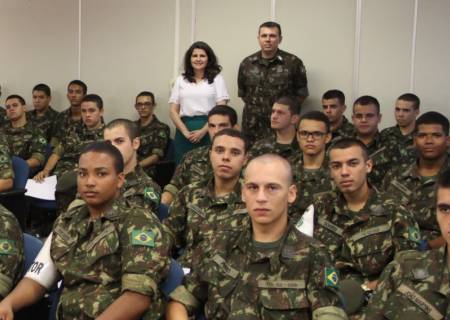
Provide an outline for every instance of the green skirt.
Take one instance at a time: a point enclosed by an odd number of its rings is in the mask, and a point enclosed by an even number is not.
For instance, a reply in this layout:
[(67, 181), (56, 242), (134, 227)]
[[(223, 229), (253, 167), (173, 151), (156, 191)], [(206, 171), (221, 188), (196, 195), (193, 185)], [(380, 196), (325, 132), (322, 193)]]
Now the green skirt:
[[(196, 144), (191, 143), (188, 139), (186, 139), (182, 133), (177, 129), (175, 135), (174, 143), (175, 147), (175, 161), (177, 166), (180, 163), (184, 154), (194, 149), (205, 145), (209, 145), (210, 143), (209, 135), (207, 134)], [(196, 116), (192, 117), (182, 117), (181, 119), (186, 126), (190, 131), (201, 129), (207, 122), (207, 116)]]

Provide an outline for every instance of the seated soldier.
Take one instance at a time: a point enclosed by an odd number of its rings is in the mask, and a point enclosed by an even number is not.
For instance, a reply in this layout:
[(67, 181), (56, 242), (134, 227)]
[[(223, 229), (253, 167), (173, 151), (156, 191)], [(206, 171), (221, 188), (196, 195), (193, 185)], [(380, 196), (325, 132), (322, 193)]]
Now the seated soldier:
[(160, 160), (164, 158), (164, 153), (168, 144), (170, 136), (170, 127), (160, 121), (153, 112), (156, 105), (153, 93), (147, 91), (143, 91), (137, 95), (135, 105), (135, 107), (139, 115), (139, 119), (136, 123), (140, 132), (140, 146), (138, 150), (138, 156), (139, 164), (150, 177), (154, 179), (155, 177), (155, 164)]
[(35, 86), (32, 91), (32, 98), (34, 110), (27, 112), (27, 119), (34, 124), (34, 126), (40, 129), (45, 135), (47, 142), (50, 142), (53, 134), (54, 124), (55, 120), (58, 115), (58, 112), (51, 108), (50, 104), (51, 98), (51, 91), (50, 87), (42, 83)]
[(423, 320), (432, 319), (450, 319), (450, 285), (449, 281), (450, 273), (450, 170), (446, 169), (439, 177), (436, 183), (436, 209), (435, 213), (440, 230), (446, 245), (440, 248), (424, 252), (412, 251), (401, 252), (394, 261), (390, 263), (381, 276), (379, 284), (366, 311), (364, 319), (370, 320), (399, 319)]
[(297, 189), (297, 195), (296, 200), (290, 208), (290, 215), (292, 220), (296, 221), (313, 201), (313, 195), (317, 193), (324, 192), (332, 189), (332, 184), (328, 168), (328, 162), (326, 158), (326, 144), (331, 140), (330, 123), (327, 117), (321, 111), (311, 111), (306, 113), (301, 117), (297, 133), (300, 148), (302, 152), (292, 166), (294, 174), (294, 179)]
[(385, 178), (383, 183), (384, 191), (396, 201), (405, 206), (418, 222), (422, 236), (421, 247), (423, 249), (437, 248), (446, 244), (441, 235), (434, 215), (435, 209), (434, 203), (436, 178), (440, 172), (448, 168), (450, 164), (448, 157), (449, 131), (449, 120), (443, 115), (437, 112), (426, 112), (417, 119), (414, 132), (414, 143), (416, 147), (417, 155), (417, 159), (412, 163), (402, 165), (388, 173)]
[(274, 105), (273, 103), (270, 121), (274, 134), (268, 137), (256, 141), (249, 152), (249, 160), (261, 155), (269, 153), (272, 154), (277, 154), (287, 159), (292, 165), (295, 158), (296, 160), (300, 153), (299, 144), (296, 138), (296, 129), (300, 115), (300, 105), (296, 97), (283, 96), (283, 97), (277, 99)]
[(364, 290), (375, 290), (380, 273), (399, 251), (418, 248), (420, 236), (417, 224), (408, 212), (395, 201), (371, 187), (366, 178), (372, 168), (372, 162), (369, 158), (366, 146), (359, 140), (352, 138), (342, 138), (329, 147), (329, 158), (330, 174), (338, 189), (316, 195), (314, 199), (314, 237), (326, 245), (335, 261), (337, 268), (344, 279), (352, 279), (361, 284)]
[(8, 142), (5, 136), (2, 133), (0, 136), (0, 192), (2, 192), (11, 189), (13, 186), (14, 173), (12, 165), (10, 149), (9, 148)]
[(4, 133), (8, 141), (11, 154), (26, 160), (30, 168), (36, 168), (43, 165), (45, 160), (45, 150), (47, 143), (43, 133), (30, 122), (26, 119), (26, 102), (20, 95), (9, 95), (6, 100), (6, 110), (8, 122), (4, 127)]
[[(233, 129), (224, 129), (215, 134), (211, 145), (209, 154), (213, 172), (213, 176), (186, 186), (180, 190), (170, 208), (169, 216), (163, 223), (171, 235), (173, 246), (177, 249), (184, 249), (183, 255), (178, 259), (183, 267), (190, 268), (195, 257), (194, 252), (199, 247), (203, 249), (209, 247), (211, 239), (222, 222), (231, 218), (235, 220), (234, 225), (238, 226), (246, 215), (246, 211), (241, 200), (239, 180), (242, 168), (247, 158), (248, 142), (242, 133)], [(196, 256), (200, 259), (204, 256)]]
[(0, 300), (7, 296), (8, 294), (19, 280), (22, 272), (22, 265), (24, 260), (23, 237), (19, 223), (14, 215), (0, 204), (0, 232), (1, 236), (0, 243)]
[(54, 149), (45, 166), (42, 171), (37, 174), (34, 178), (38, 182), (49, 176), (52, 173), (60, 178), (62, 175), (75, 169), (80, 152), (84, 146), (96, 141), (102, 140), (104, 125), (102, 122), (102, 116), (104, 111), (102, 98), (95, 94), (90, 94), (83, 97), (81, 104), (81, 112), (83, 123), (81, 129), (69, 131), (67, 136), (64, 136), (59, 143)]
[(407, 93), (398, 97), (395, 106), (395, 111), (394, 113), (396, 121), (396, 125), (382, 130), (380, 136), (384, 144), (391, 144), (396, 146), (399, 150), (402, 157), (402, 162), (413, 162), (416, 156), (413, 140), (413, 130), (414, 132), (416, 118), (420, 112), (420, 99), (415, 95), (411, 93)]
[[(31, 268), (15, 289), (0, 303), (0, 317), (12, 320), (13, 312), (36, 302), (57, 281), (59, 274), (64, 281), (64, 289), (60, 298), (57, 312), (59, 319), (153, 319), (159, 319), (163, 313), (163, 305), (158, 285), (167, 274), (170, 266), (169, 243), (157, 218), (146, 210), (139, 208), (129, 208), (123, 205), (123, 201), (120, 197), (120, 190), (124, 182), (124, 170), (123, 158), (117, 148), (106, 142), (98, 142), (90, 145), (81, 152), (78, 169), (78, 190), (86, 204), (75, 207), (59, 216), (53, 227), (53, 231), (35, 262), (42, 263), (41, 268)], [(50, 255), (46, 260), (44, 254)]]
[(288, 217), (288, 203), (295, 201), (296, 191), (289, 162), (277, 155), (264, 155), (251, 160), (247, 167), (242, 187), (242, 198), (246, 205), (249, 217), (247, 222), (234, 232), (226, 230), (217, 233), (212, 242), (209, 255), (193, 267), (193, 272), (186, 276), (182, 285), (172, 292), (167, 311), (167, 319), (187, 319), (201, 309), (203, 305), (206, 319), (325, 319), (329, 320), (348, 319), (341, 307), (337, 293), (338, 277), (326, 249), (323, 245), (298, 231)]
[[(204, 179), (208, 177), (212, 176), (212, 170), (209, 158), (209, 154), (210, 146), (203, 146), (193, 150), (184, 155), (181, 162), (177, 167), (169, 184), (164, 187), (163, 193), (161, 199), (161, 203), (168, 205), (173, 201), (176, 195), (181, 188), (187, 185)], [(229, 106), (219, 105), (212, 108), (208, 114), (208, 132), (211, 141), (218, 131), (227, 128), (237, 128), (237, 115), (235, 110)]]
[(369, 180), (373, 187), (380, 189), (385, 175), (392, 167), (394, 165), (398, 164), (401, 158), (397, 145), (393, 144), (384, 144), (378, 130), (378, 125), (381, 120), (380, 106), (378, 100), (371, 96), (361, 96), (354, 102), (352, 120), (356, 130), (356, 137), (365, 144), (368, 150), (370, 159), (372, 160), (373, 166), (371, 171), (369, 174)]

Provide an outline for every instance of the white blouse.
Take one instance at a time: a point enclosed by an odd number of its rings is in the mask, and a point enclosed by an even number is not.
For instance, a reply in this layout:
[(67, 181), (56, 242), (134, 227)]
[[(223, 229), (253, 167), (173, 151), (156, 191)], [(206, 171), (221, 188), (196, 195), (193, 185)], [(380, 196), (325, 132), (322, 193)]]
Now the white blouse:
[(209, 84), (207, 80), (205, 79), (197, 83), (192, 83), (186, 80), (181, 74), (176, 80), (171, 92), (169, 103), (180, 104), (180, 116), (186, 116), (190, 117), (195, 116), (207, 115), (210, 110), (220, 101), (229, 100), (229, 95), (223, 77), (219, 73), (214, 79), (213, 83)]

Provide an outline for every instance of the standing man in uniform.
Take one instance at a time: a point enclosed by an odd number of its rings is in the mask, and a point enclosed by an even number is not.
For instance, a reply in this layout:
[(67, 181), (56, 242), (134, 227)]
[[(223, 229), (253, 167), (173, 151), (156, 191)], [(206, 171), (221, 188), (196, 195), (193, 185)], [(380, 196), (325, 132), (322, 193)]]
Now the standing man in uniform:
[(355, 134), (355, 129), (351, 122), (345, 117), (344, 113), (346, 109), (345, 98), (345, 94), (341, 91), (336, 89), (332, 89), (325, 92), (322, 97), (322, 106), (324, 114), (328, 117), (331, 127), (332, 140), (330, 142), (338, 138), (349, 137), (353, 137)]
[(281, 26), (275, 22), (269, 21), (260, 25), (258, 33), (258, 40), (261, 50), (245, 58), (240, 65), (238, 75), (238, 94), (242, 99), (245, 105), (243, 110), (242, 129), (252, 144), (258, 139), (267, 137), (271, 134), (270, 119), (271, 109), (277, 97), (284, 95), (291, 95), (297, 97), (300, 104), (305, 100), (308, 94), (306, 71), (302, 61), (294, 55), (279, 49), (278, 47), (282, 40)]
[(28, 112), (27, 115), (28, 120), (33, 123), (35, 127), (39, 128), (45, 135), (47, 142), (50, 142), (53, 134), (54, 125), (56, 117), (58, 116), (58, 112), (53, 109), (50, 105), (51, 97), (51, 90), (49, 86), (42, 83), (35, 86), (32, 91), (32, 95), (34, 110)]

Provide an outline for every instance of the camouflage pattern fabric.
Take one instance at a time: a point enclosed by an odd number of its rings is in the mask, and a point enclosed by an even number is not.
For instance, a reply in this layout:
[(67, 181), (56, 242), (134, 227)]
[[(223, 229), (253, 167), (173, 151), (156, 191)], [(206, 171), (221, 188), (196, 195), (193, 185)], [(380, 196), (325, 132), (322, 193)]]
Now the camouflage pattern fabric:
[(243, 110), (242, 127), (243, 131), (248, 137), (252, 143), (271, 134), (270, 118), (272, 106), (276, 99), (281, 95), (289, 95), (307, 97), (308, 94), (306, 70), (301, 60), (296, 56), (281, 50), (280, 49), (272, 60), (263, 59), (260, 51), (249, 56), (242, 61), (239, 68), (238, 77), (238, 96), (242, 98), (245, 104)]
[(118, 199), (113, 204), (112, 208), (105, 212), (101, 218), (92, 220), (86, 206), (78, 206), (60, 215), (54, 224), (51, 248), (51, 256), (64, 280), (64, 289), (59, 302), (58, 311), (59, 318), (70, 319), (95, 319), (126, 290), (149, 296), (151, 300), (150, 308), (142, 319), (159, 319), (164, 311), (164, 306), (158, 286), (162, 279), (167, 276), (170, 266), (169, 247), (169, 240), (162, 230), (162, 226), (156, 217), (144, 209), (136, 208), (128, 208), (120, 204), (124, 199)]
[(13, 179), (14, 177), (14, 173), (12, 165), (11, 155), (8, 142), (5, 136), (6, 135), (0, 134), (0, 179)]
[(193, 314), (204, 304), (204, 311), (207, 319), (330, 319), (347, 319), (345, 312), (341, 309), (338, 297), (336, 293), (339, 282), (338, 275), (331, 262), (326, 248), (314, 240), (302, 234), (290, 225), (281, 239), (277, 241), (273, 247), (264, 249), (252, 239), (251, 223), (247, 222), (245, 230), (238, 232), (222, 232), (214, 239), (213, 248), (208, 257), (194, 267), (194, 271), (185, 277), (183, 285), (178, 287), (171, 295), (171, 299), (178, 301), (187, 307), (189, 314)]
[(302, 151), (301, 151), (296, 137), (295, 135), (291, 144), (281, 144), (276, 141), (276, 135), (272, 134), (271, 136), (257, 141), (248, 152), (248, 157), (249, 161), (255, 158), (264, 154), (277, 154), (289, 161), (293, 165), (295, 160), (301, 155)]
[(71, 131), (78, 130), (82, 128), (83, 124), (82, 120), (74, 121), (71, 115), (71, 106), (65, 110), (59, 113), (54, 121), (54, 125), (52, 131), (52, 138), (50, 141), (51, 147), (56, 147)]
[(129, 207), (133, 207), (137, 206), (145, 209), (149, 209), (155, 214), (157, 213), (160, 202), (161, 193), (161, 189), (159, 185), (148, 176), (140, 166), (136, 166), (135, 170), (127, 174), (125, 178), (125, 182), (122, 188), (121, 192), (122, 196), (125, 200)]
[(54, 124), (57, 117), (59, 113), (50, 107), (49, 107), (43, 116), (38, 117), (37, 114), (36, 110), (34, 110), (27, 112), (27, 120), (31, 122), (36, 127), (40, 129), (44, 134), (47, 141), (50, 142), (53, 134)]
[[(389, 172), (385, 177), (383, 183), (383, 187), (387, 195), (407, 208), (410, 213), (415, 219), (418, 222), (423, 239), (430, 240), (437, 238), (440, 234), (440, 230), (436, 220), (435, 189), (435, 185), (437, 177), (422, 177), (418, 171), (417, 162), (410, 164), (405, 164), (400, 166), (396, 169)], [(449, 167), (450, 164), (447, 158), (440, 171), (442, 171)]]
[(403, 207), (398, 205), (396, 201), (388, 199), (385, 195), (373, 189), (365, 206), (358, 212), (353, 212), (348, 209), (344, 195), (337, 190), (315, 195), (314, 200), (315, 217), (314, 228), (314, 237), (327, 246), (333, 258), (335, 258), (336, 266), (343, 278), (352, 278), (361, 282), (376, 280), (388, 263), (393, 260), (395, 254), (401, 250), (418, 249), (420, 238), (420, 232), (417, 224), (408, 212)]
[[(155, 114), (153, 118), (149, 124), (145, 126), (141, 126), (139, 119), (135, 122), (140, 130), (140, 137), (141, 141), (140, 146), (138, 150), (138, 161), (146, 158), (152, 155), (157, 155), (161, 161), (164, 158), (165, 154), (164, 154), (168, 144), (170, 136), (170, 130), (169, 126), (159, 121)], [(151, 178), (155, 178), (155, 165), (144, 168), (144, 170)]]
[[(244, 204), (241, 199), (240, 184), (237, 183), (233, 192), (223, 197), (216, 197), (214, 194), (214, 181), (213, 178), (191, 184), (181, 189), (171, 206), (168, 218), (164, 220), (163, 224), (168, 230), (172, 239), (173, 246), (177, 249), (184, 249), (182, 256), (178, 259), (181, 264), (186, 267), (190, 267), (194, 257), (193, 253), (199, 246), (203, 252), (208, 251), (211, 241), (215, 234), (217, 229), (223, 224), (223, 221), (236, 227), (240, 226), (241, 222), (247, 215), (247, 211)], [(230, 222), (231, 217), (233, 221)]]
[(331, 132), (332, 134), (332, 139), (327, 145), (327, 147), (331, 145), (332, 143), (341, 138), (348, 137), (355, 137), (356, 133), (356, 130), (353, 124), (343, 115), (343, 120), (340, 127), (335, 130), (335, 131)]
[(11, 154), (19, 157), (25, 160), (32, 158), (38, 160), (42, 166), (45, 161), (45, 151), (47, 142), (42, 131), (37, 128), (31, 123), (27, 122), (25, 126), (17, 128), (13, 128), (9, 122), (4, 129), (4, 133), (8, 141), (9, 146)]
[(0, 299), (4, 298), (13, 288), (16, 283), (20, 280), (22, 269), (22, 265), (24, 260), (23, 237), (19, 223), (14, 215), (1, 205), (0, 206)]
[(2, 107), (0, 105), (0, 128), (1, 130), (6, 123), (7, 123), (6, 110)]
[(442, 248), (426, 252), (408, 251), (400, 253), (394, 261), (390, 263), (380, 278), (380, 282), (368, 306), (363, 319), (368, 320), (399, 319), (417, 320), (440, 319), (450, 319), (450, 276), (446, 253), (448, 248), (442, 247)]
[(177, 167), (169, 184), (164, 187), (164, 192), (169, 192), (175, 197), (179, 190), (183, 187), (195, 182), (203, 180), (213, 176), (213, 171), (210, 162), (209, 154), (210, 146), (203, 146), (192, 150), (184, 155), (180, 163)]

